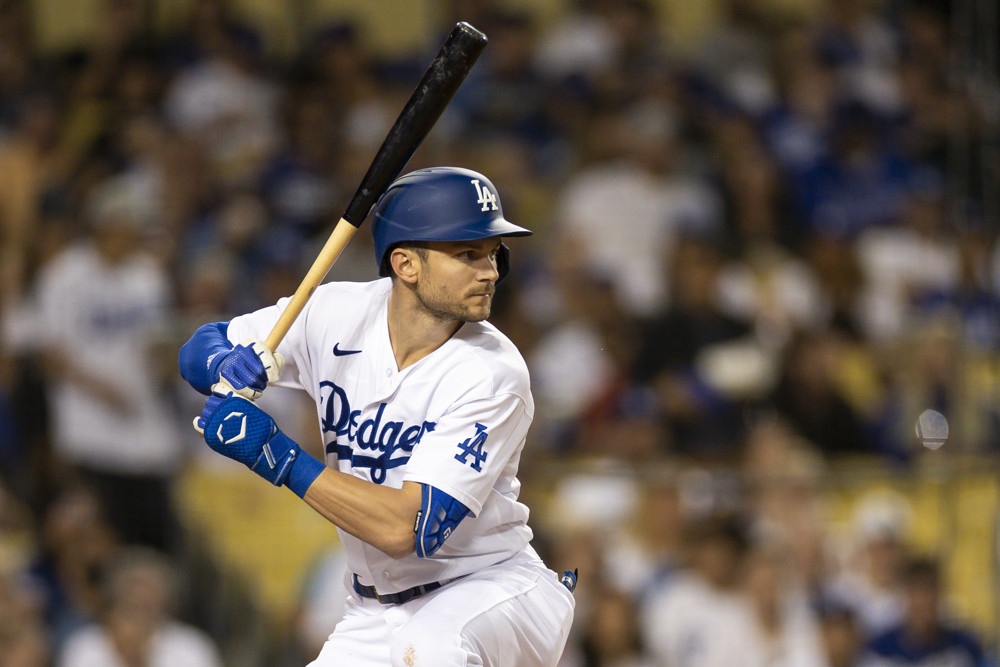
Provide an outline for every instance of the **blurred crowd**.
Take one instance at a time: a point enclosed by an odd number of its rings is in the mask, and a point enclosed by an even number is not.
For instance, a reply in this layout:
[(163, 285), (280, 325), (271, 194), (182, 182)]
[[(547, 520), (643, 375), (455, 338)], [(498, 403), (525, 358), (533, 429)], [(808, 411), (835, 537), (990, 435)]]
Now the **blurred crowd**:
[[(849, 539), (833, 541), (823, 522), (823, 475), (834, 465), (853, 460), (904, 473), (928, 460), (1000, 461), (999, 79), (956, 35), (962, 0), (821, 0), (813, 3), (719, 0), (716, 20), (692, 43), (674, 44), (663, 29), (665, 5), (649, 0), (578, 0), (544, 23), (521, 2), (454, 0), (435, 8), (439, 26), (419, 52), (387, 55), (373, 48), (363, 25), (346, 19), (306, 25), (294, 54), (274, 54), (265, 27), (244, 20), (226, 0), (191, 0), (182, 25), (163, 30), (143, 0), (103, 0), (95, 33), (84, 47), (47, 54), (32, 39), (32, 2), (0, 0), (0, 663), (14, 667), (305, 664), (324, 634), (256, 624), (260, 611), (225, 579), (176, 505), (177, 480), (202, 457), (188, 424), (201, 405), (176, 371), (176, 351), (197, 326), (261, 307), (293, 292), (452, 22), (465, 19), (488, 34), (488, 48), (408, 168), (445, 164), (476, 168), (497, 184), (506, 217), (537, 232), (512, 242), (513, 271), (498, 293), (493, 320), (519, 346), (531, 370), (537, 415), (521, 469), (539, 543), (553, 569), (580, 568), (577, 622), (562, 667), (989, 665), (999, 639), (950, 617), (941, 553), (915, 553), (907, 540), (914, 518), (903, 497), (881, 495), (858, 506)], [(333, 279), (366, 280), (377, 276), (370, 243), (362, 232), (334, 268)], [(929, 408), (947, 417), (947, 442), (914, 436), (919, 416)], [(551, 475), (574, 461), (610, 466), (613, 473)], [(997, 52), (996, 16), (983, 29)], [(301, 419), (302, 409), (288, 400), (286, 419)]]

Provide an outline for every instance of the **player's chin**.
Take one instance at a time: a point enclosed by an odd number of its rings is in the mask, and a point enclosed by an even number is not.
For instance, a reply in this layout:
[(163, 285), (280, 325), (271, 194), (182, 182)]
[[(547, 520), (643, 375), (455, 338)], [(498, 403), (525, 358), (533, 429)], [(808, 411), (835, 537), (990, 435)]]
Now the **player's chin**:
[(490, 309), (488, 306), (484, 308), (474, 309), (468, 310), (461, 319), (466, 322), (480, 322), (486, 320), (490, 315)]
[(461, 319), (467, 322), (479, 322), (487, 319), (491, 313), (492, 297), (476, 297), (471, 299), (472, 303), (463, 308)]

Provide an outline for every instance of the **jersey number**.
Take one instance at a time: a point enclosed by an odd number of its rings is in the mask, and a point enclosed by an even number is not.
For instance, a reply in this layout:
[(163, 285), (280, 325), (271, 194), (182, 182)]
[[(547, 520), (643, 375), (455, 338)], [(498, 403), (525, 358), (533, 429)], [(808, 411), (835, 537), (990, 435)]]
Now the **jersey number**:
[[(455, 459), (464, 464), (468, 463), (476, 472), (482, 472), (481, 464), (487, 459), (487, 453), (484, 448), (488, 435), (486, 426), (476, 422), (475, 426), (476, 430), (475, 435), (458, 444), (461, 453), (455, 455)], [(467, 460), (472, 457), (471, 463)]]

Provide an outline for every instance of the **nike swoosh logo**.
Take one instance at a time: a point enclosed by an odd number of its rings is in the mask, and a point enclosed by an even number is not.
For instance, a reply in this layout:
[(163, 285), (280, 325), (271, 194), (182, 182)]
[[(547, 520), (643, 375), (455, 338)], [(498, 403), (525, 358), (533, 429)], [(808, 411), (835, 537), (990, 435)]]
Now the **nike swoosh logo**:
[(336, 356), (343, 356), (360, 353), (362, 351), (361, 349), (355, 350), (341, 350), (339, 347), (339, 342), (333, 347), (333, 354)]

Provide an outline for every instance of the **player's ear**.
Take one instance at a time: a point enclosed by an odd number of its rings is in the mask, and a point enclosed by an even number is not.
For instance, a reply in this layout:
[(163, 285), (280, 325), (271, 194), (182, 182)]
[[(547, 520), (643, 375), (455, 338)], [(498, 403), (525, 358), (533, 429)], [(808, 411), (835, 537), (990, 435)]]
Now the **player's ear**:
[(416, 249), (407, 247), (399, 247), (392, 250), (389, 259), (393, 273), (401, 280), (406, 283), (411, 284), (415, 284), (421, 267), (421, 258)]

